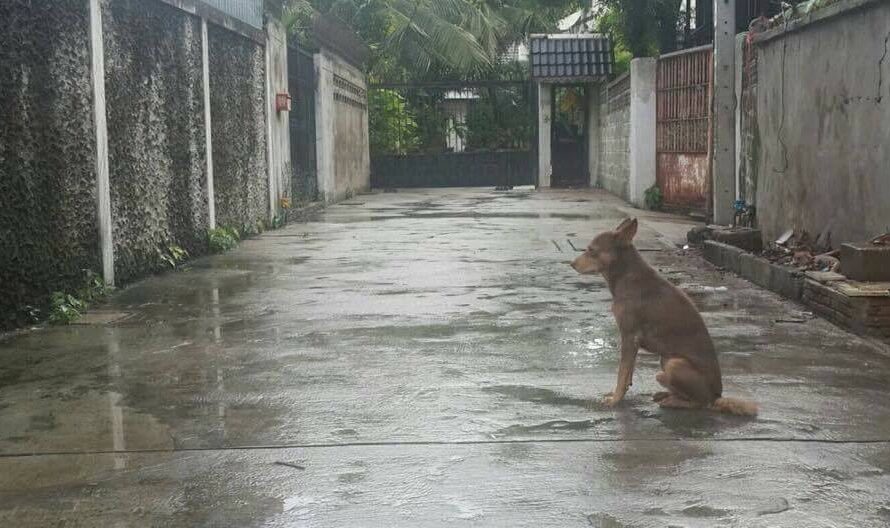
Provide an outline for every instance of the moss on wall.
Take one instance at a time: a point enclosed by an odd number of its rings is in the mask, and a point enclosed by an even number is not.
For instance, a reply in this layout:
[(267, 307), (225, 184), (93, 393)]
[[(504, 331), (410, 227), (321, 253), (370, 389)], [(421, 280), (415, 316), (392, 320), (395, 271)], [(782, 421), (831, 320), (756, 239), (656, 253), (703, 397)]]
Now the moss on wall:
[(256, 226), (257, 222), (268, 219), (269, 204), (266, 145), (265, 94), (265, 56), (263, 47), (221, 27), (209, 26), (210, 93), (211, 101), (215, 196), (217, 225), (243, 228)]
[(83, 269), (99, 267), (95, 195), (95, 167), (88, 13), (87, 2), (80, 0), (4, 0), (0, 5), (0, 286), (0, 329), (24, 323), (26, 305), (46, 305), (51, 292), (81, 286)]
[(169, 253), (171, 247), (180, 246), (195, 255), (207, 252), (208, 207), (207, 198), (203, 100), (201, 24), (199, 19), (161, 2), (138, 0), (102, 0), (103, 9), (110, 175), (116, 277), (121, 283), (166, 267), (160, 255)]

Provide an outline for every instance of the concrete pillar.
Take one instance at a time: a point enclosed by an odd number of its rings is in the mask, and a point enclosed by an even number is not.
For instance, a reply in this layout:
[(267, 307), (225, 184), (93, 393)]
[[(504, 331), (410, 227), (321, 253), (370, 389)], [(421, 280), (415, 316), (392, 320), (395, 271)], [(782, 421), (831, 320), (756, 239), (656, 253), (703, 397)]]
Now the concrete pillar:
[(318, 186), (323, 194), (323, 201), (332, 202), (336, 200), (336, 194), (334, 166), (334, 118), (333, 77), (332, 66), (328, 57), (324, 52), (318, 52), (314, 57), (316, 80), (315, 102), (316, 106), (316, 149)]
[(598, 183), (599, 168), (602, 154), (601, 151), (601, 118), (600, 114), (601, 108), (601, 85), (597, 83), (589, 85), (588, 90), (588, 157), (589, 187), (596, 187)]
[(735, 0), (714, 0), (714, 78), (713, 82), (714, 114), (713, 126), (714, 160), (712, 170), (713, 222), (720, 225), (729, 225), (733, 219), (733, 204), (735, 196), (736, 170), (735, 148), (736, 144), (735, 57), (736, 50), (735, 29)]
[(100, 0), (89, 0), (91, 61), (91, 77), (93, 93), (94, 124), (96, 148), (96, 177), (97, 219), (99, 231), (99, 241), (103, 278), (107, 285), (114, 285), (114, 253), (112, 233), (112, 222), (110, 196), (109, 162), (105, 86), (104, 46)]
[(205, 142), (206, 176), (208, 207), (208, 224), (210, 229), (216, 229), (216, 223), (214, 181), (212, 143), (212, 128), (210, 98), (209, 53), (209, 44), (207, 20), (202, 18), (202, 55), (203, 85), (204, 95), (203, 99), (205, 126)]
[(269, 198), (269, 221), (271, 225), (276, 215), (278, 198), (277, 179), (275, 173), (275, 168), (273, 144), (274, 140), (273, 131), (273, 127), (275, 96), (272, 89), (272, 72), (271, 49), (272, 44), (271, 39), (267, 31), (265, 50), (265, 74), (266, 112), (266, 141), (267, 171)]
[(628, 198), (631, 203), (640, 208), (645, 207), (645, 191), (656, 183), (656, 83), (657, 61), (653, 58), (635, 58), (630, 63), (630, 96), (629, 171)]
[(538, 171), (537, 184), (539, 188), (547, 188), (551, 187), (552, 165), (551, 137), (552, 115), (552, 102), (553, 88), (551, 84), (541, 83), (538, 86)]

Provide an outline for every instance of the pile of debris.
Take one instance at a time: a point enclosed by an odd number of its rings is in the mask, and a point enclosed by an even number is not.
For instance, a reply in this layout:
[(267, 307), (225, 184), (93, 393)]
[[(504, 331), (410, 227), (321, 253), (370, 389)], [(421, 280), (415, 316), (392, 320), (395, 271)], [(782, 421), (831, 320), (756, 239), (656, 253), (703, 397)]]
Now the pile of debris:
[(839, 272), (841, 267), (840, 257), (840, 250), (831, 250), (830, 236), (813, 238), (805, 231), (788, 230), (762, 252), (761, 256), (775, 263), (796, 268), (801, 271)]

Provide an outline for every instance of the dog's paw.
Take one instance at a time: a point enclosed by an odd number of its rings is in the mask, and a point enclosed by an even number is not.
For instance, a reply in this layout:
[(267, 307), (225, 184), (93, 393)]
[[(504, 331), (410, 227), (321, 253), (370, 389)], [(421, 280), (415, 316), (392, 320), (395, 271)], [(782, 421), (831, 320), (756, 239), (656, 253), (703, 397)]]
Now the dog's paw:
[(613, 393), (609, 392), (611, 393), (606, 394), (604, 398), (604, 403), (609, 407), (615, 407), (618, 403), (622, 401), (623, 398), (617, 397)]
[(660, 391), (662, 392), (657, 392), (652, 396), (652, 400), (655, 402), (660, 402), (665, 399), (670, 395), (670, 393), (665, 391)]

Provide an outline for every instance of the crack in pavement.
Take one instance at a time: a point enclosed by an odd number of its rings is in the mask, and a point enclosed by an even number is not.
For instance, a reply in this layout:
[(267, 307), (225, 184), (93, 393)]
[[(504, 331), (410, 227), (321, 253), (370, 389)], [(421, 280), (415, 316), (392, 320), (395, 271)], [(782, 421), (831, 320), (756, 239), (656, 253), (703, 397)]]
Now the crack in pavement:
[(0, 453), (0, 459), (28, 458), (60, 456), (115, 455), (138, 454), (168, 454), (196, 452), (272, 451), (290, 449), (320, 449), (368, 447), (457, 446), (528, 444), (578, 444), (661, 443), (665, 442), (697, 444), (704, 443), (783, 443), (845, 445), (865, 445), (890, 444), (890, 439), (826, 439), (787, 437), (748, 437), (705, 439), (694, 439), (671, 437), (652, 437), (650, 438), (606, 438), (483, 440), (429, 441), (378, 441), (335, 443), (254, 445), (219, 447), (167, 448), (147, 449), (113, 450), (53, 451), (26, 453)]

